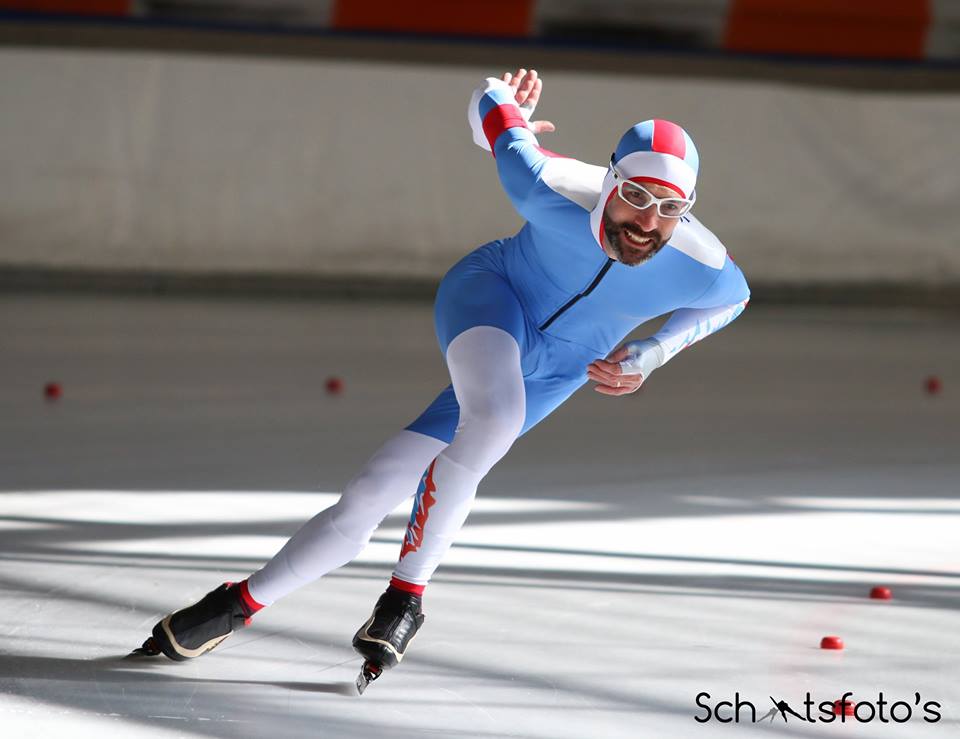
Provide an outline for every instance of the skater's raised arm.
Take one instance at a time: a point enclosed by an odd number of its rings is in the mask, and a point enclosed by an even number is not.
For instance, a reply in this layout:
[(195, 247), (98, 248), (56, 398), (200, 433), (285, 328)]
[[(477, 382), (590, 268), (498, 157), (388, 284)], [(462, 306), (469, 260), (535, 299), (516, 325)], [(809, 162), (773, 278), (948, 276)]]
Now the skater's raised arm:
[[(549, 121), (529, 121), (542, 93), (542, 81), (535, 70), (518, 69), (516, 73), (506, 73), (500, 78), (487, 78), (473, 93), (468, 110), (468, 117), (476, 144), (494, 155), (501, 182), (514, 207), (527, 220), (536, 221), (548, 216), (553, 208), (578, 201), (570, 192), (599, 190), (605, 169), (554, 154), (540, 147), (536, 134), (555, 131), (555, 125)], [(551, 187), (547, 164), (561, 160), (566, 195)], [(590, 202), (588, 193), (583, 201)], [(571, 180), (578, 180), (571, 188)]]

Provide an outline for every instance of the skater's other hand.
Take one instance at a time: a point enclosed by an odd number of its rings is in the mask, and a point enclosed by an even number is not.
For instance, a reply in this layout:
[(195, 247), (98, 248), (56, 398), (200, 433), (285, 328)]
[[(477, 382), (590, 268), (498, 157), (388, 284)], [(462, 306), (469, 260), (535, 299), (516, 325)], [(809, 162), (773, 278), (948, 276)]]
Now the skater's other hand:
[[(501, 79), (513, 88), (517, 105), (529, 111), (531, 115), (539, 100), (542, 92), (542, 82), (536, 70), (520, 68), (515, 73), (507, 72), (502, 75)], [(533, 134), (539, 134), (557, 130), (552, 122), (544, 120), (542, 121), (529, 121), (528, 125)]]
[(589, 379), (598, 383), (593, 389), (602, 394), (617, 396), (633, 393), (640, 388), (644, 380), (642, 374), (625, 374), (619, 363), (629, 356), (629, 348), (625, 345), (617, 349), (604, 360), (599, 359), (587, 366), (587, 374)]

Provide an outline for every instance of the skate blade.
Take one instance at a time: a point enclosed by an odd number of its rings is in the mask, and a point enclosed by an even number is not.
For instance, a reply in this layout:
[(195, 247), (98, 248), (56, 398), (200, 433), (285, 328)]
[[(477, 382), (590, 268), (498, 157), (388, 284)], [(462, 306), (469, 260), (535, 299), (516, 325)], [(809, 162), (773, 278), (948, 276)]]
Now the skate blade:
[(355, 683), (358, 695), (362, 695), (368, 686), (382, 674), (383, 670), (379, 665), (371, 662), (365, 662), (361, 671), (357, 678)]
[(157, 655), (163, 654), (152, 635), (144, 642), (142, 646), (131, 651), (127, 656), (128, 659), (145, 658), (159, 656)]

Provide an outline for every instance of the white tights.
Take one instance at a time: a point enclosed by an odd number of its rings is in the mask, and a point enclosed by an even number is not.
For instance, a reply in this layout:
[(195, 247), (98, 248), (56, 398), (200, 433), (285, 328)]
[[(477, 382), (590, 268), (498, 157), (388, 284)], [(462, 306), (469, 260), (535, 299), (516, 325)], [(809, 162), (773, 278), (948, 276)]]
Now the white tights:
[(348, 484), (338, 502), (308, 521), (265, 566), (248, 579), (249, 594), (261, 605), (267, 605), (354, 559), (364, 549), (377, 525), (405, 499), (417, 492), (413, 516), (406, 535), (402, 555), (393, 573), (397, 578), (415, 584), (426, 585), (468, 515), (480, 481), (507, 452), (522, 429), (525, 416), (525, 398), (518, 343), (509, 333), (494, 327), (478, 326), (461, 333), (450, 343), (445, 356), (460, 410), (459, 422), (451, 444), (406, 429), (387, 441)]

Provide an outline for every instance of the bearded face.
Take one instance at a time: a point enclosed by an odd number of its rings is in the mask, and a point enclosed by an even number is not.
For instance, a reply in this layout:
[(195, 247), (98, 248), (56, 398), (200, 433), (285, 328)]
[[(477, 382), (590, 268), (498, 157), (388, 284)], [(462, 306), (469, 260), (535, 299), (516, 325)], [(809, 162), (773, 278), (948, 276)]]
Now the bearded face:
[[(636, 266), (646, 263), (662, 249), (672, 235), (679, 219), (660, 216), (655, 205), (640, 210), (624, 201), (615, 193), (608, 202), (602, 216), (602, 227), (604, 238), (603, 248), (609, 256), (628, 266)], [(646, 183), (644, 187), (657, 197), (677, 197), (677, 193), (668, 187)]]
[(645, 231), (630, 221), (619, 222), (612, 218), (605, 212), (602, 223), (606, 242), (615, 259), (628, 266), (636, 266), (646, 262), (662, 249), (667, 240), (660, 231), (656, 229)]

